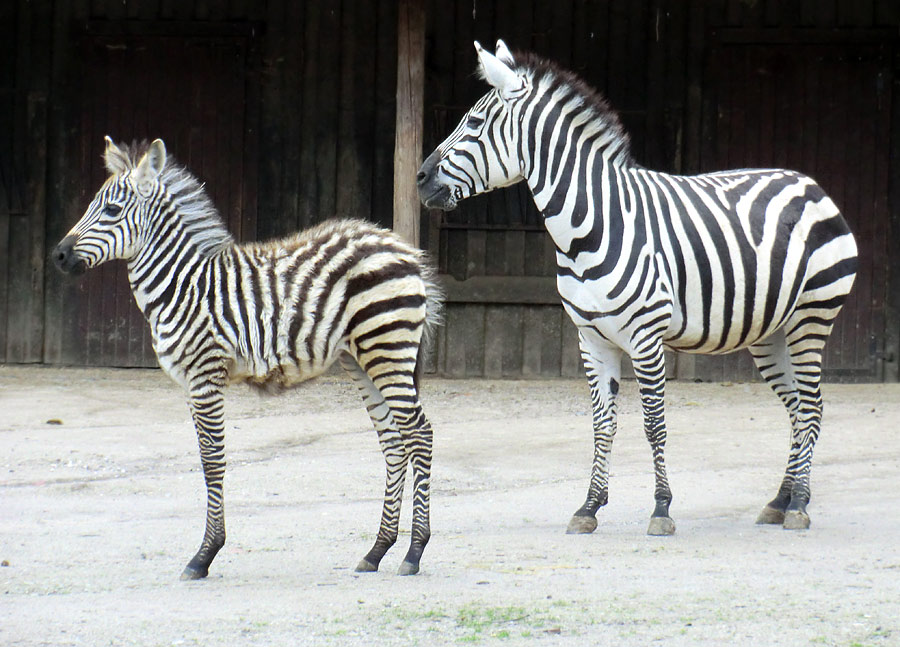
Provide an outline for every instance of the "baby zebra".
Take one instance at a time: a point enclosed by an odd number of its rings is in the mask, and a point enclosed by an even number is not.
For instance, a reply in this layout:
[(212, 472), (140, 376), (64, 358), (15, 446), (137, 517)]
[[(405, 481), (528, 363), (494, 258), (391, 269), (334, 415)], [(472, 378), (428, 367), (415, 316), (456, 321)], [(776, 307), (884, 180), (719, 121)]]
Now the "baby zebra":
[(411, 544), (399, 574), (417, 574), (421, 556), (429, 537), (429, 494), (432, 430), (421, 407), (415, 375), (424, 333), (437, 322), (441, 302), (432, 271), (422, 253), (391, 232), (360, 220), (331, 220), (288, 238), (264, 243), (236, 244), (197, 178), (168, 158), (162, 141), (120, 148), (107, 136), (104, 158), (109, 175), (82, 217), (53, 251), (53, 260), (63, 272), (77, 274), (112, 259), (125, 259), (134, 298), (150, 326), (154, 348), (163, 371), (186, 389), (197, 434), (208, 495), (205, 535), (199, 550), (185, 568), (181, 579), (202, 579), (225, 540), (223, 482), (225, 469), (223, 387), (241, 381), (274, 392), (320, 375), (337, 359), (359, 386), (383, 451), (387, 474), (382, 518), (374, 546), (358, 565), (357, 571), (374, 571), (397, 538), (401, 501), (407, 465), (411, 462), (414, 481)]

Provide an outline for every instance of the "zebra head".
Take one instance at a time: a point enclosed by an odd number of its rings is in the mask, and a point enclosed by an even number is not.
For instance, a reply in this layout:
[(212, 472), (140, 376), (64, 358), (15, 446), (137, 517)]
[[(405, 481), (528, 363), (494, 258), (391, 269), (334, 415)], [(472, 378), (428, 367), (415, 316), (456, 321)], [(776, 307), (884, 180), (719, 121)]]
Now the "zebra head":
[(132, 259), (140, 249), (150, 207), (157, 201), (161, 189), (160, 176), (166, 162), (166, 148), (159, 138), (150, 144), (142, 158), (135, 164), (129, 152), (117, 146), (107, 135), (104, 161), (110, 176), (97, 193), (82, 217), (56, 247), (52, 253), (53, 261), (60, 270), (66, 273), (77, 274), (112, 259)]
[(498, 188), (507, 186), (522, 180), (524, 167), (519, 154), (517, 122), (523, 98), (529, 93), (530, 80), (516, 70), (513, 55), (502, 40), (498, 40), (495, 54), (485, 51), (478, 42), (474, 43), (479, 59), (479, 73), (493, 87), (464, 116), (453, 132), (423, 163), (417, 175), (417, 186), (420, 199), (426, 207), (453, 210), (460, 200)]

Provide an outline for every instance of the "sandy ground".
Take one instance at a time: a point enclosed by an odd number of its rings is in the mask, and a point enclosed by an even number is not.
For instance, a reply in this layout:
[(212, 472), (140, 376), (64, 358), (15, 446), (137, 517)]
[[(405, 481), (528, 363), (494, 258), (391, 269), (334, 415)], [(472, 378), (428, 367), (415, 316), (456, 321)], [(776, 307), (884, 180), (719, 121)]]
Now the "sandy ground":
[[(158, 371), (0, 368), (0, 645), (495, 645), (900, 645), (900, 385), (826, 385), (826, 420), (813, 469), (812, 529), (798, 532), (754, 525), (755, 515), (776, 490), (787, 457), (787, 417), (764, 385), (669, 384), (669, 469), (677, 534), (663, 539), (644, 535), (652, 505), (652, 471), (633, 382), (624, 384), (612, 464), (611, 499), (593, 536), (566, 536), (563, 529), (585, 494), (591, 451), (588, 393), (583, 381), (425, 381), (422, 397), (435, 430), (431, 539), (417, 577), (395, 576), (409, 537), (405, 533), (374, 575), (352, 571), (377, 531), (383, 482), (381, 453), (353, 385), (334, 375), (279, 397), (263, 398), (237, 386), (228, 395), (227, 543), (204, 581), (183, 583), (177, 578), (202, 537), (205, 497), (193, 431), (181, 391)], [(400, 527), (408, 532), (408, 504)]]

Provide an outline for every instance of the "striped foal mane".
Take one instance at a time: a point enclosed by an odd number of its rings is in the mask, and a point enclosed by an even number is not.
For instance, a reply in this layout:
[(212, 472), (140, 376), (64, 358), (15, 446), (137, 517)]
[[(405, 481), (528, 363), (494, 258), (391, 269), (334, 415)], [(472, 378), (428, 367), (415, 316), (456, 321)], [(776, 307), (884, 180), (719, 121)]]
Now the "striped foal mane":
[(590, 111), (596, 119), (602, 122), (610, 134), (622, 144), (617, 158), (628, 163), (633, 163), (630, 138), (623, 126), (619, 116), (601, 93), (576, 74), (559, 66), (555, 63), (530, 52), (516, 51), (513, 54), (517, 74), (522, 74), (531, 79), (532, 87), (537, 87), (540, 82), (546, 80), (549, 84), (548, 91), (552, 93), (560, 88), (568, 89), (583, 100), (582, 107)]
[[(205, 185), (183, 166), (179, 165), (171, 155), (167, 153), (165, 166), (160, 176), (160, 181), (171, 198), (172, 204), (176, 206), (176, 212), (190, 238), (201, 256), (209, 257), (234, 244), (234, 240), (205, 190)], [(149, 142), (145, 141), (119, 146), (127, 158), (127, 166), (130, 171), (135, 168), (149, 147)]]

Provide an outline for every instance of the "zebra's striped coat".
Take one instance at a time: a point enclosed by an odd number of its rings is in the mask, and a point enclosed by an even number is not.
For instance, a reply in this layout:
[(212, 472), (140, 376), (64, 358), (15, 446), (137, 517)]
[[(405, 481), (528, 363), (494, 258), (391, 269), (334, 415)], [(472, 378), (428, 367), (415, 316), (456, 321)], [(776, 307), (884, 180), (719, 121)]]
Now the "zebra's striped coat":
[(645, 169), (634, 162), (621, 122), (602, 97), (574, 75), (530, 54), (512, 54), (500, 40), (494, 55), (477, 46), (481, 73), (493, 89), (472, 107), (454, 131), (425, 161), (418, 175), (419, 194), (426, 206), (452, 210), (460, 199), (525, 180), (556, 246), (557, 283), (563, 306), (576, 325), (592, 395), (595, 450), (588, 496), (569, 526), (572, 532), (591, 532), (596, 526), (595, 511), (607, 502), (608, 458), (616, 428), (615, 407), (622, 352), (631, 357), (641, 393), (645, 431), (652, 448), (656, 475), (656, 505), (650, 525), (651, 534), (671, 534), (675, 527), (667, 512), (671, 498), (664, 462), (666, 432), (664, 418), (665, 348), (694, 353), (725, 353), (748, 347), (760, 371), (787, 408), (792, 423), (792, 448), (780, 491), (759, 517), (761, 522), (783, 522), (786, 527), (808, 527), (809, 467), (821, 420), (821, 353), (833, 322), (853, 284), (857, 262), (855, 241), (836, 206), (812, 179), (794, 171), (746, 169), (683, 177)]
[(408, 462), (414, 473), (412, 542), (400, 572), (415, 573), (429, 535), (429, 492), (432, 431), (419, 402), (415, 373), (424, 331), (437, 320), (441, 299), (424, 255), (391, 232), (360, 220), (331, 220), (285, 239), (261, 243), (235, 244), (196, 178), (167, 158), (163, 142), (121, 149), (108, 138), (105, 159), (110, 174), (81, 219), (53, 252), (61, 270), (78, 273), (113, 258), (125, 259), (135, 300), (148, 322), (161, 368), (188, 391), (208, 490), (207, 525), (202, 547), (184, 570), (183, 578), (202, 578), (225, 539), (222, 484), (225, 470), (223, 390), (227, 383), (244, 382), (274, 392), (319, 375), (338, 359), (359, 385), (385, 455), (387, 476), (382, 522), (374, 545), (357, 570), (376, 570), (386, 550), (397, 540), (401, 496)]

